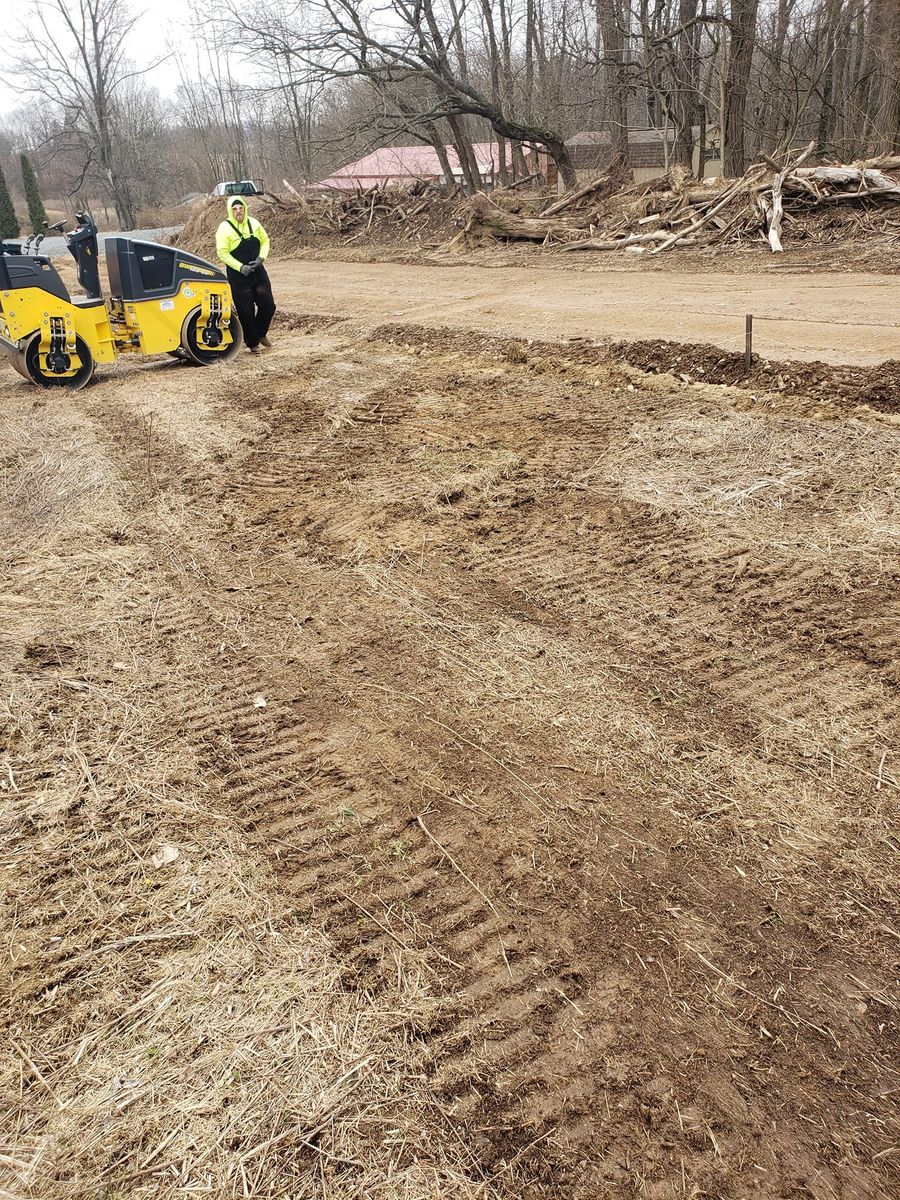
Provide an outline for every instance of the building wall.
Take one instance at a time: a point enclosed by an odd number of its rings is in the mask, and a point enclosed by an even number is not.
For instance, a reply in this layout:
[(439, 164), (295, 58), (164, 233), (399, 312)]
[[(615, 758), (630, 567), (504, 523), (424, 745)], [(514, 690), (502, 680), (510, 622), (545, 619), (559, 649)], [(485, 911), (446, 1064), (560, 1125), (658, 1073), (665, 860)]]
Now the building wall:
[[(666, 173), (665, 168), (661, 165), (658, 166), (637, 166), (632, 168), (635, 182), (644, 183), (660, 177)], [(723, 175), (723, 164), (719, 158), (706, 160), (704, 174), (705, 179)], [(597, 168), (579, 169), (577, 173), (579, 183), (586, 183), (597, 177), (599, 172)], [(693, 165), (693, 172), (697, 173), (699, 161), (699, 153), (695, 149)]]

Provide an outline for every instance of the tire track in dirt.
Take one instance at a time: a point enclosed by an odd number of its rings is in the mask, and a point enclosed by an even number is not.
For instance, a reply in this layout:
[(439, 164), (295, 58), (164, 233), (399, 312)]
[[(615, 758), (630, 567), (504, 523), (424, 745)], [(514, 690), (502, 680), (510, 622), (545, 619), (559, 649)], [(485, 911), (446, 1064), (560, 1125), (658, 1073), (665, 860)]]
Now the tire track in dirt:
[[(791, 545), (776, 551), (762, 571), (762, 550), (745, 540), (723, 554), (717, 547), (718, 528), (697, 529), (692, 511), (663, 505), (622, 500), (617, 478), (594, 475), (589, 499), (562, 496), (563, 515), (550, 537), (540, 507), (531, 519), (506, 521), (506, 538), (494, 539), (490, 569), (509, 575), (510, 585), (560, 607), (582, 606), (624, 632), (628, 612), (640, 613), (631, 652), (664, 670), (678, 669), (691, 678), (710, 682), (724, 698), (753, 696), (760, 711), (792, 722), (829, 712), (832, 721), (864, 713), (866, 717), (850, 747), (867, 746), (872, 757), (872, 731), (886, 731), (874, 757), (887, 747), (900, 713), (895, 685), (895, 663), (879, 677), (866, 668), (885, 659), (881, 647), (889, 641), (900, 567), (889, 525), (882, 535), (876, 563), (859, 555), (857, 569), (875, 573), (868, 595), (848, 582), (839, 601), (823, 567), (793, 558)], [(846, 620), (847, 593), (852, 591), (869, 628), (884, 629), (871, 648), (849, 639), (831, 637), (832, 651), (809, 653), (825, 631), (841, 628)], [(870, 435), (873, 450), (886, 463), (890, 460), (891, 432)], [(604, 569), (597, 571), (582, 552), (586, 539), (593, 542)], [(647, 620), (653, 623), (654, 655), (646, 654)], [(723, 513), (700, 512), (698, 516), (721, 526)], [(634, 602), (643, 587), (651, 607)], [(594, 515), (599, 498), (608, 517)], [(822, 530), (822, 542), (832, 541), (831, 530)], [(863, 448), (856, 465), (866, 463)]]
[[(461, 964), (456, 986), (464, 991), (471, 980), (473, 992), (464, 999), (465, 1021), (457, 1014), (450, 1040), (463, 1046), (442, 1077), (454, 1097), (483, 1075), (465, 1049), (485, 1027), (514, 1016), (519, 1024), (537, 1021), (545, 1029), (572, 1004), (572, 985), (540, 959), (514, 982), (509, 960), (520, 937), (513, 924), (461, 882), (456, 889), (451, 869), (449, 887), (447, 857), (420, 829), (412, 827), (404, 805), (367, 801), (363, 807), (356, 798), (368, 775), (367, 765), (350, 762), (344, 737), (333, 746), (321, 735), (332, 720), (342, 729), (341, 705), (346, 706), (345, 692), (329, 710), (321, 693), (317, 697), (315, 723), (288, 715), (272, 723), (248, 702), (260, 684), (260, 670), (241, 666), (229, 671), (229, 696), (209, 696), (183, 710), (181, 722), (230, 798), (240, 804), (250, 829), (257, 825), (253, 810), (260, 809), (258, 832), (263, 841), (277, 840), (276, 855), (290, 876), (302, 910), (322, 915), (335, 938), (360, 959), (368, 987), (379, 948), (370, 935), (360, 945), (358, 920), (342, 938), (351, 909), (327, 878), (337, 866), (346, 877), (348, 862), (371, 855), (373, 834), (381, 847), (396, 848), (396, 864), (371, 872), (367, 894), (389, 920), (390, 904), (424, 902), (415, 919), (429, 941), (434, 935), (431, 922), (438, 920), (444, 958)], [(154, 619), (160, 636), (210, 641), (199, 630), (205, 618), (201, 611), (167, 599)], [(323, 815), (349, 806), (355, 801), (354, 828), (344, 833), (322, 828)], [(316, 797), (316, 812), (306, 821), (298, 818), (297, 780)], [(503, 1039), (493, 1056), (495, 1068), (515, 1053), (503, 1051)], [(494, 971), (485, 977), (485, 955), (498, 962)], [(480, 1010), (485, 997), (494, 1001), (486, 1017)], [(398, 753), (390, 743), (380, 743), (381, 754)], [(429, 881), (440, 887), (437, 899), (429, 894)], [(355, 731), (366, 726), (357, 713)], [(392, 769), (403, 770), (398, 758)]]
[[(433, 1048), (435, 1089), (450, 1114), (469, 1127), (485, 1165), (516, 1160), (530, 1183), (552, 1195), (628, 1195), (642, 1178), (666, 1196), (685, 1178), (717, 1196), (744, 1194), (746, 1174), (727, 1165), (751, 1156), (772, 1176), (760, 1194), (780, 1195), (801, 1179), (812, 1195), (879, 1195), (876, 1173), (844, 1163), (790, 1115), (791, 1086), (781, 1074), (784, 1108), (734, 1065), (755, 1053), (763, 1079), (782, 1070), (747, 1013), (706, 963), (755, 962), (753, 995), (776, 995), (785, 971), (810, 975), (820, 964), (823, 926), (772, 909), (780, 887), (803, 901), (810, 859), (822, 841), (804, 841), (810, 821), (792, 813), (788, 847), (752, 832), (766, 814), (759, 786), (771, 781), (775, 805), (807, 782), (796, 765), (776, 766), (759, 713), (777, 708), (788, 723), (785, 752), (793, 757), (816, 745), (821, 705), (844, 692), (853, 753), (866, 750), (872, 722), (854, 722), (863, 704), (877, 703), (886, 735), (896, 714), (881, 685), (832, 647), (814, 663), (777, 622), (752, 614), (765, 585), (735, 576), (740, 551), (711, 555), (709, 542), (657, 505), (625, 499), (615, 463), (596, 471), (637, 412), (665, 407), (658, 394), (602, 399), (572, 387), (553, 394), (506, 368), (367, 360), (361, 352), (309, 388), (281, 380), (266, 416), (271, 433), (199, 487), (190, 479), (194, 524), (182, 533), (205, 583), (157, 616), (160, 633), (198, 645), (197, 694), (182, 699), (182, 724), (213, 777), (287, 880), (301, 910), (328, 927), (356, 968), (361, 988), (377, 988), (384, 947), (402, 941), (423, 958), (448, 990), (441, 1025), (421, 1031)], [(819, 988), (790, 985), (790, 1004), (765, 1013), (797, 1077), (812, 1070), (828, 1030), (797, 1040), (803, 1021), (839, 1023), (882, 1064), (876, 1041)], [(371, 393), (348, 399), (342, 381), (355, 367), (373, 373), (366, 385), (402, 397), (393, 420), (370, 421)], [(832, 1081), (827, 1100), (855, 1139), (869, 1138), (854, 1113), (854, 1083)], [(869, 793), (845, 770), (836, 786), (843, 813)], [(817, 602), (788, 575), (788, 597), (806, 617)], [(774, 1143), (762, 1133), (776, 1112), (791, 1132)], [(701, 1070), (683, 1065), (704, 1045)], [(801, 884), (778, 882), (792, 870), (804, 875)]]
[[(120, 460), (137, 468), (119, 510), (107, 495), (117, 472), (74, 418), (67, 397), (34, 420), (35, 447), (61, 519), (30, 530), (21, 519), (11, 525), (20, 542), (2, 539), (3, 606), (29, 597), (16, 626), (6, 625), (0, 783), (5, 964), (3, 1018), (10, 1049), (0, 1070), (0, 1105), (6, 1142), (0, 1165), (4, 1193), (18, 1196), (169, 1195), (195, 1189), (277, 1196), (318, 1190), (320, 1158), (340, 1165), (321, 1181), (331, 1195), (385, 1196), (436, 1188), (446, 1196), (496, 1195), (470, 1154), (460, 1167), (460, 1145), (434, 1155), (445, 1120), (414, 1105), (416, 1045), (407, 1038), (406, 1014), (429, 1009), (394, 990), (382, 1005), (387, 1041), (379, 1044), (380, 1006), (345, 989), (324, 943), (282, 914), (284, 898), (236, 834), (227, 806), (204, 810), (214, 779), (203, 780), (165, 708), (175, 698), (209, 737), (241, 724), (242, 708), (229, 691), (210, 689), (205, 712), (202, 669), (191, 674), (191, 657), (214, 656), (234, 635), (224, 582), (179, 533), (178, 495), (152, 479), (203, 481), (171, 448), (157, 450), (155, 476), (131, 422), (99, 388), (91, 397)], [(0, 474), (0, 488), (19, 480), (19, 444), (1, 430), (12, 451)], [(312, 1142), (324, 1097), (330, 1152)], [(155, 862), (161, 833), (175, 841), (175, 860)], [(342, 1116), (334, 1089), (349, 1084), (352, 1103)], [(374, 1108), (381, 1115), (374, 1134), (357, 1119)], [(274, 1139), (278, 1153), (244, 1169)], [(87, 463), (102, 486), (85, 488)], [(60, 480), (56, 450), (69, 469)], [(299, 1042), (292, 1021), (305, 1025)], [(201, 694), (188, 698), (192, 679)]]

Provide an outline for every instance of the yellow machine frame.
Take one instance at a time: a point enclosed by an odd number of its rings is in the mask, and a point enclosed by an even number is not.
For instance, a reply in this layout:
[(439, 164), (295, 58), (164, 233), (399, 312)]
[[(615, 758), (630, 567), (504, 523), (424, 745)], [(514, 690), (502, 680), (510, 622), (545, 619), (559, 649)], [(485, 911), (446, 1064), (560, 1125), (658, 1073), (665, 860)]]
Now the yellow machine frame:
[(231, 358), (241, 343), (240, 326), (233, 308), (230, 286), (223, 272), (196, 256), (151, 243), (112, 238), (107, 249), (107, 264), (113, 296), (101, 297), (96, 262), (96, 230), (90, 218), (82, 218), (83, 225), (68, 241), (89, 297), (71, 299), (55, 268), (45, 256), (10, 253), (6, 245), (0, 255), (0, 343), (22, 375), (41, 385), (80, 388), (91, 378), (95, 364), (113, 362), (119, 354), (173, 354), (202, 365)]

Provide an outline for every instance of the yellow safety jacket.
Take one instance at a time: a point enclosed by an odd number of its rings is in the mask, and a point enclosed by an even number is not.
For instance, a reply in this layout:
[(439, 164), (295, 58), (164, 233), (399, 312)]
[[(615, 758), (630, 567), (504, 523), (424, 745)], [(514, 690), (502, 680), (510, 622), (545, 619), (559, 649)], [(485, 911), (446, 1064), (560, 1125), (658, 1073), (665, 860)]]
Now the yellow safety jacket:
[[(216, 233), (216, 250), (218, 258), (227, 266), (236, 271), (240, 271), (241, 261), (234, 257), (232, 252), (239, 247), (243, 239), (253, 237), (257, 238), (260, 246), (259, 256), (264, 262), (267, 258), (270, 250), (270, 240), (265, 230), (259, 221), (249, 216), (247, 200), (246, 196), (229, 196), (226, 205), (228, 216), (219, 226)], [(239, 224), (233, 214), (234, 204), (243, 204), (245, 213), (243, 222)]]

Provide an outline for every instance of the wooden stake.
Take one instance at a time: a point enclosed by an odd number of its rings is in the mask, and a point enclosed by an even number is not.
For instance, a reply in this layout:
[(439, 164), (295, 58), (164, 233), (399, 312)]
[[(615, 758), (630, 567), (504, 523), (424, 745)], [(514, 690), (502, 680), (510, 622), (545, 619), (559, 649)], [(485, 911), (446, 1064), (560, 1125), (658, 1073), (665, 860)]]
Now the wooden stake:
[(753, 328), (753, 314), (746, 314), (745, 321), (745, 371), (748, 375), (752, 368), (752, 350)]

